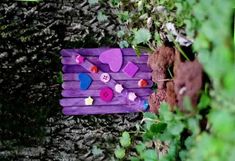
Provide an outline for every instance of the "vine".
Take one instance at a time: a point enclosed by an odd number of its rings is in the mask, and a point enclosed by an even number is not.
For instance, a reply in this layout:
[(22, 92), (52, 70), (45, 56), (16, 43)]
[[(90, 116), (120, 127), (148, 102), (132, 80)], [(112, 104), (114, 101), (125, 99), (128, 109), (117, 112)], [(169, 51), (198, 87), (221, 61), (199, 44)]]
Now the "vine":
[[(126, 47), (130, 44), (135, 45), (144, 44), (155, 48), (162, 43), (163, 33), (168, 34), (161, 29), (161, 25), (167, 22), (175, 22), (177, 28), (186, 29), (187, 37), (194, 38), (193, 49), (209, 78), (201, 95), (200, 99), (196, 108), (193, 108), (187, 96), (184, 101), (184, 105), (187, 109), (188, 113), (182, 113), (176, 107), (172, 112), (166, 103), (161, 104), (158, 114), (144, 113), (143, 124), (137, 126), (137, 130), (132, 134), (125, 131), (120, 139), (120, 143), (115, 151), (116, 158), (123, 160), (129, 160), (136, 161), (143, 160), (154, 161), (158, 160), (162, 161), (187, 160), (193, 161), (204, 160), (226, 160), (230, 161), (234, 160), (235, 144), (235, 110), (234, 106), (235, 102), (235, 74), (234, 76), (235, 62), (234, 47), (232, 42), (231, 25), (232, 27), (233, 3), (231, 0), (226, 1), (218, 0), (211, 1), (181, 0), (174, 1), (168, 0), (158, 0), (154, 1), (143, 0), (136, 2), (135, 0), (129, 7), (125, 6), (125, 1), (115, 1), (113, 5), (126, 10), (121, 10), (119, 18), (127, 28), (123, 27), (119, 34), (119, 38), (126, 42), (124, 46), (120, 45), (122, 47)], [(156, 5), (162, 12), (157, 15), (151, 12)], [(132, 14), (133, 7), (138, 8), (138, 15)], [(149, 23), (155, 26), (148, 27)], [(167, 15), (162, 17), (161, 13)], [(140, 139), (136, 139), (137, 135)]]

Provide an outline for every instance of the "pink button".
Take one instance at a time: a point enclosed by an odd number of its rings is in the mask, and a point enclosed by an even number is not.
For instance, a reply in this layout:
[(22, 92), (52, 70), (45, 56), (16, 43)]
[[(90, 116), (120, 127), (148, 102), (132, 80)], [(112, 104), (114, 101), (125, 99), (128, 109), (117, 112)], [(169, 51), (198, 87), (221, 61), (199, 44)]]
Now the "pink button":
[(105, 83), (109, 82), (110, 80), (110, 75), (107, 73), (102, 73), (100, 77), (100, 80)]
[(79, 55), (77, 55), (76, 59), (76, 63), (79, 64), (83, 63), (85, 59), (83, 56)]
[(105, 88), (101, 89), (100, 93), (100, 97), (103, 101), (108, 102), (110, 102), (113, 98), (114, 94), (113, 96), (113, 92), (112, 89), (108, 87), (103, 87)]

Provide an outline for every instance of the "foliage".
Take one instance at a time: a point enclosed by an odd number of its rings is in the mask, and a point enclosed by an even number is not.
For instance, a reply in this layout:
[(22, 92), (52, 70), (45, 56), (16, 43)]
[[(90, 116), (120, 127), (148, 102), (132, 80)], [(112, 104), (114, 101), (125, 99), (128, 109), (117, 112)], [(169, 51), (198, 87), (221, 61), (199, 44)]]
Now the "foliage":
[[(165, 22), (174, 22), (177, 28), (185, 28), (188, 37), (194, 38), (193, 49), (202, 65), (209, 79), (201, 95), (197, 108), (192, 108), (189, 102), (185, 99), (185, 106), (189, 112), (185, 113), (179, 112), (176, 107), (173, 111), (170, 111), (168, 105), (164, 103), (160, 106), (159, 114), (157, 115), (150, 113), (144, 113), (144, 125), (140, 125), (134, 134), (129, 147), (121, 146), (122, 150), (125, 154), (120, 158), (134, 161), (145, 160), (158, 160), (162, 161), (177, 160), (187, 160), (191, 161), (206, 160), (226, 160), (230, 161), (234, 160), (235, 144), (235, 110), (234, 106), (235, 102), (235, 75), (233, 74), (235, 69), (235, 59), (233, 41), (231, 33), (231, 24), (233, 8), (233, 3), (231, 0), (227, 1), (217, 0), (213, 1), (195, 0), (189, 0), (185, 1), (181, 0), (174, 1), (168, 0), (157, 0), (155, 1), (142, 0), (138, 1), (132, 1), (128, 8), (123, 0), (118, 6), (124, 6), (122, 12), (128, 11), (129, 15), (125, 14), (121, 21), (124, 25), (120, 32), (119, 38), (122, 38), (132, 45), (147, 44), (150, 48), (154, 44), (160, 44), (162, 40), (160, 28)], [(158, 7), (162, 12), (158, 14), (152, 12), (154, 6)], [(154, 26), (148, 27), (147, 21), (151, 19)], [(140, 136), (140, 142), (134, 139), (136, 135)], [(143, 28), (147, 28), (142, 32), (136, 32)], [(135, 153), (129, 152), (133, 146)]]
[[(109, 0), (111, 7), (116, 10), (113, 12), (117, 15), (120, 25), (120, 32), (116, 33), (119, 39), (119, 43), (120, 47), (125, 47), (129, 46), (129, 44), (137, 46), (146, 46), (151, 48), (152, 50), (162, 44), (162, 39), (169, 35), (168, 34), (165, 27), (166, 23), (170, 22), (174, 22), (177, 27), (182, 27), (186, 26), (186, 30), (191, 31), (189, 35), (191, 37), (195, 36), (194, 30), (189, 30), (195, 26), (195, 22), (191, 21), (192, 18), (191, 9), (186, 1), (178, 0), (177, 1), (171, 0), (133, 0), (129, 1), (121, 0)], [(123, 41), (125, 41), (125, 45), (123, 45)], [(119, 34), (121, 31), (122, 35)]]

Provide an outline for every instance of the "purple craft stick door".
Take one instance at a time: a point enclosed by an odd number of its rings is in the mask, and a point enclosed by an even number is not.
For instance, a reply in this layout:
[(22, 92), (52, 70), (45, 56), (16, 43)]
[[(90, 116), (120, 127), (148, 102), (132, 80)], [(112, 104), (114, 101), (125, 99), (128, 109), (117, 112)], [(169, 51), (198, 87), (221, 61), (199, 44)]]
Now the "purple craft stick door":
[[(118, 72), (113, 72), (108, 64), (102, 63), (99, 59), (100, 54), (107, 51), (113, 48), (90, 48), (88, 49), (63, 49), (61, 52), (62, 59), (61, 61), (63, 65), (62, 69), (63, 73), (62, 96), (63, 97), (60, 101), (60, 105), (63, 107), (62, 112), (66, 115), (76, 115), (99, 114), (122, 113), (142, 112), (141, 108), (139, 104), (128, 99), (127, 94), (131, 92), (135, 93), (137, 97), (147, 101), (149, 96), (152, 92), (151, 88), (152, 84), (151, 77), (151, 69), (147, 65), (148, 55), (144, 53), (139, 57), (137, 57), (135, 51), (131, 48), (120, 49), (122, 53), (123, 59), (122, 66)], [(100, 94), (101, 89), (107, 86), (105, 83), (100, 80), (100, 73), (108, 73), (112, 81), (110, 82), (109, 86), (113, 91), (113, 97), (111, 101), (107, 102), (101, 99)], [(76, 61), (76, 57), (78, 54), (85, 58), (89, 64), (95, 65), (99, 69), (99, 73), (93, 73), (86, 68), (86, 65), (83, 66), (78, 64)], [(80, 89), (81, 80), (79, 80), (79, 74), (83, 73), (88, 75), (93, 79), (88, 89), (84, 90)], [(138, 70), (133, 77), (128, 76), (123, 70), (130, 62), (135, 64), (138, 68)], [(122, 85), (125, 90), (126, 94), (121, 94), (116, 92), (113, 85), (118, 83)], [(139, 87), (138, 83), (141, 79), (147, 81), (147, 85), (143, 87)], [(92, 105), (86, 105), (85, 99), (89, 98), (87, 97), (92, 97), (93, 101)], [(139, 98), (137, 101), (141, 102)]]

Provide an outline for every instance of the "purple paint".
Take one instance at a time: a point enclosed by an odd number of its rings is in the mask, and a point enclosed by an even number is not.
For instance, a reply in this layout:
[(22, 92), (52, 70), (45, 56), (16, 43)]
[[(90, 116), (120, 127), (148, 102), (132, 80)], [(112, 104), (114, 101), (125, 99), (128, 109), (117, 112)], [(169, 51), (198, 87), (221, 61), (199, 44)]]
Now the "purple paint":
[[(76, 56), (78, 54), (85, 56), (98, 56), (103, 52), (111, 49), (109, 48), (88, 48), (84, 49), (65, 49), (61, 50), (60, 54), (62, 55), (60, 56), (72, 56), (72, 55)], [(126, 49), (121, 49), (124, 56), (137, 56), (135, 52), (132, 48), (124, 48)], [(141, 55), (149, 55), (146, 53), (141, 53)], [(116, 48), (111, 48), (114, 49)]]
[[(138, 80), (133, 80), (127, 81), (123, 80), (125, 81), (118, 81), (119, 83), (123, 85), (124, 88), (130, 89), (135, 88), (139, 88), (138, 84)], [(79, 89), (80, 85), (80, 82), (78, 81), (68, 81), (67, 83), (67, 81), (63, 83), (62, 86), (63, 89), (77, 89), (75, 90)], [(101, 81), (93, 81), (93, 82), (89, 88), (90, 89), (94, 90), (95, 89), (99, 89), (103, 87), (104, 85), (99, 82)], [(148, 81), (148, 85), (144, 87), (142, 87), (143, 89), (146, 88), (151, 88), (153, 84), (153, 82), (149, 80), (146, 81)]]
[[(109, 73), (111, 77), (112, 78), (118, 81), (119, 80), (128, 80), (126, 81), (132, 80), (149, 79), (150, 81), (151, 77), (151, 73), (141, 72), (137, 72), (139, 73), (136, 73), (135, 77), (132, 78), (123, 73)], [(75, 73), (67, 73), (63, 74), (63, 80), (66, 81), (72, 81), (77, 80), (77, 74)], [(100, 74), (98, 73), (89, 73), (90, 77), (94, 80), (100, 80)]]
[[(76, 65), (64, 65), (62, 69), (64, 73), (77, 73), (82, 72), (86, 73), (88, 72), (87, 70)], [(152, 70), (145, 65), (147, 64), (137, 64), (139, 68), (139, 72), (151, 72)], [(103, 64), (99, 65), (95, 65), (101, 70), (104, 72), (110, 73), (111, 72), (112, 72), (107, 65)]]
[[(85, 91), (73, 89), (65, 89), (67, 90), (62, 90), (62, 93), (61, 93), (63, 97), (83, 97), (81, 98), (91, 96), (98, 97), (99, 95), (100, 90), (87, 90)], [(149, 96), (152, 92), (152, 90), (148, 88), (144, 89), (143, 89), (137, 88), (139, 89), (130, 89), (131, 91), (136, 93), (136, 95), (141, 96)], [(114, 93), (117, 95), (119, 94)], [(105, 86), (106, 85), (102, 86), (105, 87)]]
[(62, 111), (65, 115), (79, 115), (96, 114), (105, 114), (122, 113), (129, 113), (138, 112), (142, 112), (141, 109), (136, 106), (131, 106), (125, 105), (127, 106), (87, 106), (75, 106), (67, 108), (65, 106)]

